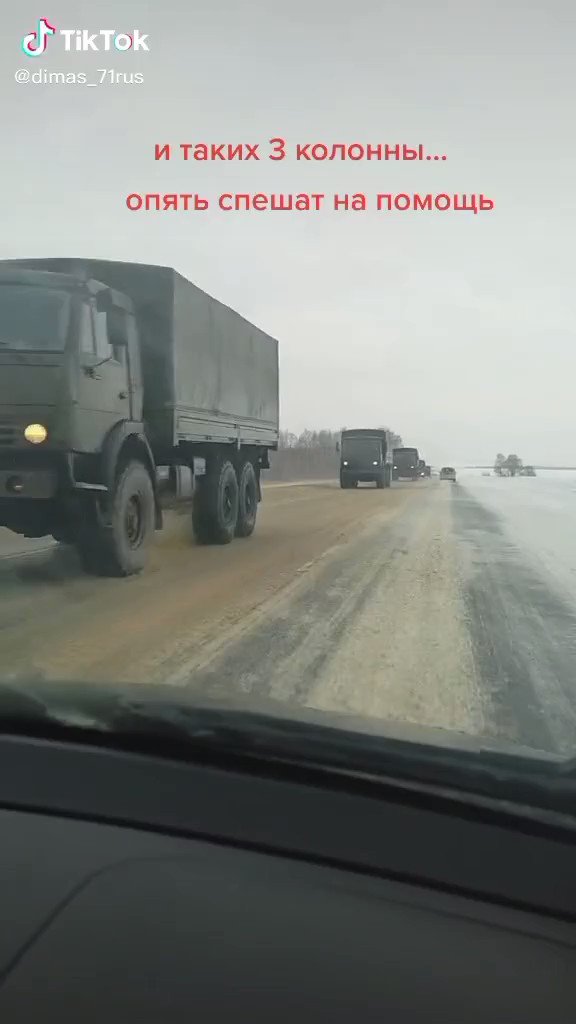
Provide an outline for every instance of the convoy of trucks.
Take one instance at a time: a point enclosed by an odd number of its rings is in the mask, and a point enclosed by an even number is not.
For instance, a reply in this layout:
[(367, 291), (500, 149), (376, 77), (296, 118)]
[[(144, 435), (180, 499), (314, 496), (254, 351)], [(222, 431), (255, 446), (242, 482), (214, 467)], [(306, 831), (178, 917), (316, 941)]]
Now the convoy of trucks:
[[(180, 501), (191, 504), (193, 529), (199, 544), (224, 544), (253, 533), (261, 492), (261, 477), (279, 440), (278, 342), (171, 269), (159, 266), (75, 258), (0, 260), (0, 526), (27, 537), (51, 536), (61, 543), (76, 545), (86, 572), (108, 576), (128, 576), (143, 570), (154, 531), (162, 528), (164, 508)], [(360, 482), (374, 482), (378, 489), (390, 487), (391, 480), (431, 475), (416, 448), (391, 448), (387, 430), (360, 428), (342, 431), (340, 446), (340, 487), (356, 488)]]
[(162, 527), (164, 507), (175, 500), (191, 500), (194, 533), (201, 544), (225, 544), (253, 533), (261, 490), (261, 472), (269, 467), (269, 452), (278, 448), (279, 424), (278, 343), (272, 338), (169, 268), (101, 260), (66, 259), (0, 260), (0, 525), (29, 538), (48, 535), (77, 547), (86, 570), (100, 575), (127, 576), (142, 570), (153, 533)]
[(340, 484), (342, 488), (356, 488), (360, 482), (375, 482), (378, 488), (389, 487), (392, 480), (430, 478), (432, 468), (420, 457), (417, 449), (408, 447), (390, 448), (388, 431), (382, 429), (358, 428), (341, 431), (341, 443), (337, 446), (340, 452)]

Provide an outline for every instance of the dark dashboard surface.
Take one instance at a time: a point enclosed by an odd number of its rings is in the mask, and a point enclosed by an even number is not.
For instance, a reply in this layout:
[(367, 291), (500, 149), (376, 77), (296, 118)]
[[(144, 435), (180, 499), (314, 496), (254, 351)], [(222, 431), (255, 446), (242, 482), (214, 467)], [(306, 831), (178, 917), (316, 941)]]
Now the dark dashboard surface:
[[(0, 904), (0, 1019), (4, 1022), (37, 1020), (130, 1022), (213, 1021), (409, 1021), (572, 1022), (576, 1017), (576, 939), (570, 892), (573, 852), (560, 841), (435, 812), (432, 831), (429, 811), (412, 808), (401, 826), (394, 805), (306, 786), (300, 814), (290, 799), (291, 786), (230, 772), (155, 762), (146, 757), (4, 740), (0, 744)], [(515, 851), (524, 885), (546, 872), (559, 909), (522, 906), (517, 893), (509, 906), (498, 889), (496, 856), (504, 863)], [(477, 865), (478, 887), (464, 892), (462, 870), (457, 893), (434, 878), (437, 847), (444, 850), (445, 864)], [(111, 819), (106, 822), (97, 777), (105, 784), (112, 763), (116, 779)], [(147, 799), (154, 819), (159, 796), (164, 800), (165, 823), (144, 828), (141, 822)], [(338, 831), (347, 836), (347, 855), (335, 860), (333, 847)], [(397, 863), (404, 840), (410, 877), (398, 879)], [(5, 775), (27, 751), (28, 775)], [(281, 847), (280, 833), (290, 825), (295, 848)], [(84, 817), (72, 808), (74, 793), (84, 798)], [(354, 840), (365, 848), (371, 834), (372, 849), (353, 855)], [(329, 837), (324, 859), (318, 849), (318, 835)]]

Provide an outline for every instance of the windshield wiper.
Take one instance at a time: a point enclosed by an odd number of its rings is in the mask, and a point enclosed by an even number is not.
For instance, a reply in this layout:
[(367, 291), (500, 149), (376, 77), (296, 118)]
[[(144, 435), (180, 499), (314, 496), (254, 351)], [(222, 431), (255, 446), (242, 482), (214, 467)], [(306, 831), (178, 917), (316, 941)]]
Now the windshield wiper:
[(566, 761), (542, 754), (531, 757), (480, 746), (474, 750), (386, 737), (386, 722), (381, 723), (384, 735), (349, 728), (347, 716), (329, 716), (267, 701), (264, 711), (191, 701), (185, 692), (140, 684), (131, 688), (109, 688), (90, 685), (48, 684), (22, 687), (17, 684), (0, 685), (0, 733), (98, 745), (178, 760), (205, 761), (231, 767), (242, 766), (272, 772), (281, 768), (303, 769), (336, 783), (340, 776), (379, 786), (399, 786), (457, 795), (469, 803), (471, 797), (482, 797), (492, 802), (539, 808), (576, 817), (576, 760)]

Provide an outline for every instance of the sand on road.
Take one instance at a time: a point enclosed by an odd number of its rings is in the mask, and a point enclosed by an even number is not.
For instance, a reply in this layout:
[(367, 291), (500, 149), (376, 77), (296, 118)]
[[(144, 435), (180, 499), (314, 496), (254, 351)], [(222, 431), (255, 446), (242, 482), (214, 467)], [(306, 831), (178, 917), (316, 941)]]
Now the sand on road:
[(123, 580), (97, 579), (82, 575), (73, 551), (60, 548), (0, 560), (0, 665), (2, 674), (40, 672), (49, 678), (148, 682), (168, 681), (195, 661), (205, 644), (221, 643), (246, 618), (304, 575), (334, 547), (349, 543), (376, 516), (384, 523), (402, 516), (408, 506), (426, 499), (423, 491), (408, 486), (379, 492), (371, 487), (343, 493), (334, 483), (267, 488), (254, 537), (221, 547), (199, 547), (192, 542), (189, 516), (174, 517), (167, 532), (159, 534), (147, 569), (141, 576)]

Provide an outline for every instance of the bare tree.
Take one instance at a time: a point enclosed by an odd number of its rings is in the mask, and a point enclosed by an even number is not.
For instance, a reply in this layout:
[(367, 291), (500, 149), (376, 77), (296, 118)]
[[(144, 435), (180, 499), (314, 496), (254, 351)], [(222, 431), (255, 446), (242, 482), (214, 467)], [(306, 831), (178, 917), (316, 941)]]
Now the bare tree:
[(498, 453), (495, 462), (494, 467), (494, 471), (496, 475), (501, 476), (504, 465), (505, 465), (506, 459), (503, 453)]
[(505, 461), (504, 466), (508, 471), (510, 476), (513, 477), (517, 475), (520, 471), (522, 466), (522, 461), (517, 454), (509, 454)]
[(279, 448), (284, 449), (297, 447), (298, 439), (297, 435), (287, 430), (281, 430), (279, 433)]

